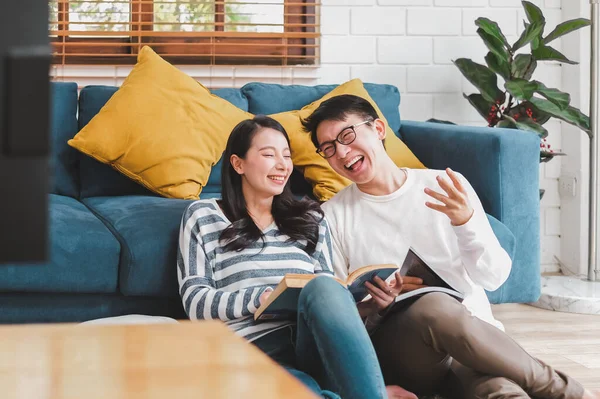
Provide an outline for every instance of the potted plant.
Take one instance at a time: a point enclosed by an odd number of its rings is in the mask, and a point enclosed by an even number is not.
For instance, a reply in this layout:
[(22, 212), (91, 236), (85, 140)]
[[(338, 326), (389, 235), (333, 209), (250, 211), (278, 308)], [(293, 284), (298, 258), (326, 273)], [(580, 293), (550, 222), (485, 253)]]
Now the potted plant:
[[(524, 30), (517, 41), (510, 45), (497, 23), (486, 18), (478, 18), (475, 22), (477, 32), (489, 50), (485, 58), (486, 65), (478, 64), (467, 58), (461, 58), (453, 61), (465, 77), (478, 89), (479, 93), (464, 96), (486, 121), (490, 127), (500, 127), (525, 130), (536, 132), (542, 139), (540, 151), (540, 162), (547, 162), (555, 156), (564, 154), (555, 152), (545, 143), (548, 132), (543, 126), (548, 120), (554, 117), (578, 127), (590, 135), (590, 119), (578, 109), (570, 105), (570, 95), (555, 88), (548, 88), (541, 82), (531, 79), (539, 61), (551, 61), (569, 64), (576, 64), (550, 45), (554, 40), (591, 24), (588, 19), (581, 18), (567, 21), (558, 25), (548, 35), (544, 35), (546, 21), (540, 8), (528, 1), (521, 1), (529, 21), (524, 21)], [(498, 74), (504, 81), (504, 88), (498, 88)], [(528, 44), (530, 48), (529, 53), (523, 50)]]

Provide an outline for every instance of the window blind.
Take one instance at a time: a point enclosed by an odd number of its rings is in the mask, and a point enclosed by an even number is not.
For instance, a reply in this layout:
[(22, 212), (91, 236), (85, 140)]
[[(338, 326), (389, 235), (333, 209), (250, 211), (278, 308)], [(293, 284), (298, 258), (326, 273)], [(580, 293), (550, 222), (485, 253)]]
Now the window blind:
[(68, 0), (49, 1), (49, 23), (50, 39), (53, 50), (53, 63), (58, 65), (77, 64), (134, 64), (139, 51), (143, 46), (148, 45), (170, 62), (177, 64), (237, 65), (282, 65), (317, 64), (319, 51), (319, 3), (315, 0), (98, 0), (89, 1)]

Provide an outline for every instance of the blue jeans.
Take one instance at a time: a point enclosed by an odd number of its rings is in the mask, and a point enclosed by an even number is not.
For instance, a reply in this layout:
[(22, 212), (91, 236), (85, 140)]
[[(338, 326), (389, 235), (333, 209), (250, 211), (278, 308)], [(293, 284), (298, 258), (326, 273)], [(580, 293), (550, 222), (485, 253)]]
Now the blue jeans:
[(387, 398), (384, 381), (375, 351), (357, 310), (356, 305), (350, 293), (336, 281), (328, 277), (323, 276), (314, 279), (303, 288), (299, 297), (297, 325), (278, 330), (253, 342), (262, 350), (317, 394), (327, 398), (340, 398), (329, 391), (338, 392), (344, 399)]

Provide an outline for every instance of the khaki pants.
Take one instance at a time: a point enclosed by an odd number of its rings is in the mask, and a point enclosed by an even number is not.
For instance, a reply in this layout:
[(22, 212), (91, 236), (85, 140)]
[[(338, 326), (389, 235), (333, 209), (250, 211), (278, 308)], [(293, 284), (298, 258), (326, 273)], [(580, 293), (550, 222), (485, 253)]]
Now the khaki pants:
[(499, 329), (473, 316), (462, 304), (444, 293), (430, 293), (420, 298), (406, 309), (391, 316), (373, 333), (372, 338), (387, 384), (394, 384), (419, 394), (440, 393), (462, 399), (471, 398), (516, 398), (581, 399), (584, 391), (582, 386), (574, 380), (531, 356), (511, 338)]

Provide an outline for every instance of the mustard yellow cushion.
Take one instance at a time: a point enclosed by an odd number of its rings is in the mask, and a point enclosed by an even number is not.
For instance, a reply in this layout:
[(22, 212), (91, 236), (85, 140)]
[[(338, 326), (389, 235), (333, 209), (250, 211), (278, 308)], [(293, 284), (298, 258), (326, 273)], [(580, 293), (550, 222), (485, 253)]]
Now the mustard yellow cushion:
[(371, 103), (386, 126), (386, 136), (385, 143), (387, 152), (398, 167), (418, 168), (426, 168), (410, 150), (394, 133), (390, 128), (385, 118), (377, 105), (370, 96), (359, 79), (354, 79), (339, 86), (318, 100), (304, 107), (300, 110), (291, 111), (270, 115), (282, 124), (290, 136), (292, 159), (295, 167), (297, 167), (303, 172), (305, 179), (311, 183), (315, 197), (321, 201), (326, 201), (351, 182), (337, 174), (329, 165), (327, 161), (317, 154), (315, 148), (310, 139), (310, 134), (304, 132), (302, 127), (301, 120), (306, 118), (315, 111), (322, 102), (332, 97), (345, 94), (351, 94), (364, 98)]
[(90, 122), (68, 144), (82, 152), (112, 167), (156, 193), (170, 198), (197, 199), (202, 189), (206, 184), (212, 167), (219, 159), (224, 151), (229, 134), (235, 125), (244, 119), (253, 118), (251, 114), (212, 94), (202, 85), (161, 58), (149, 47), (144, 47), (139, 53), (137, 63), (120, 88)]

